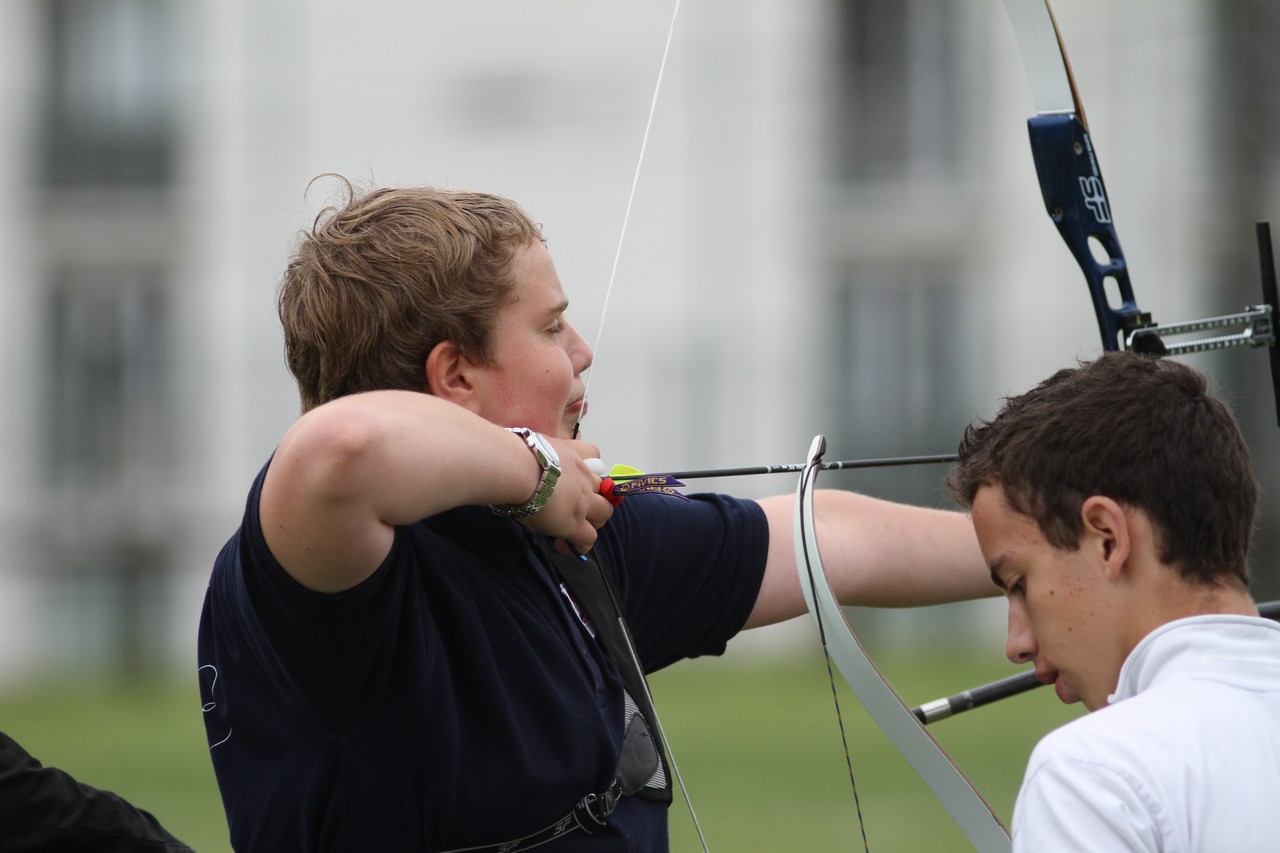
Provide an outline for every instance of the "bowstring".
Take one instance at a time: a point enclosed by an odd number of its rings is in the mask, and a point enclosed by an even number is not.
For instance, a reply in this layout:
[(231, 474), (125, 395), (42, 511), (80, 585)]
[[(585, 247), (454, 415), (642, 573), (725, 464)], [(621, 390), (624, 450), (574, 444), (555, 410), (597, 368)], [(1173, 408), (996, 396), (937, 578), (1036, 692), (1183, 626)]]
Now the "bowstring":
[[(599, 353), (604, 331), (605, 320), (614, 286), (645, 157), (680, 8), (680, 0), (675, 0), (657, 76), (625, 209), (622, 225), (606, 289), (596, 336), (592, 347), (593, 357)], [(655, 718), (654, 722), (667, 748), (667, 757), (704, 853), (708, 853), (709, 849), (686, 786), (676, 763), (674, 752), (669, 741), (662, 732), (660, 722)], [(589, 371), (584, 388), (583, 399), (584, 405), (587, 400), (594, 372)], [(574, 426), (572, 437), (577, 440), (580, 432), (581, 416)], [(634, 658), (636, 653), (625, 629), (623, 633)], [(656, 714), (656, 706), (650, 693), (648, 699)], [(642, 682), (647, 694), (649, 689), (647, 682)]]
[[(672, 14), (643, 134), (639, 153), (624, 213), (623, 221), (606, 290), (595, 340), (592, 347), (593, 357), (598, 356), (602, 341), (606, 316), (617, 273), (645, 156), (672, 42), (680, 7), (680, 0), (675, 0)], [(594, 371), (588, 371), (583, 394), (583, 404), (587, 402)], [(581, 415), (574, 426), (572, 437), (577, 440), (581, 425)]]
[[(865, 853), (870, 853), (864, 818), (860, 803), (860, 798), (851, 758), (832, 661), (820, 608), (816, 606), (816, 583), (812, 561), (808, 558), (810, 544), (804, 533), (804, 520), (807, 507), (811, 507), (812, 491), (816, 484), (817, 473), (821, 468), (820, 456), (811, 459), (801, 477), (801, 493), (797, 498), (802, 525), (793, 535), (800, 536), (805, 554), (805, 564), (811, 595), (815, 602), (813, 611), (822, 648), (850, 782), (862, 841)], [(813, 545), (816, 550), (816, 540)]]

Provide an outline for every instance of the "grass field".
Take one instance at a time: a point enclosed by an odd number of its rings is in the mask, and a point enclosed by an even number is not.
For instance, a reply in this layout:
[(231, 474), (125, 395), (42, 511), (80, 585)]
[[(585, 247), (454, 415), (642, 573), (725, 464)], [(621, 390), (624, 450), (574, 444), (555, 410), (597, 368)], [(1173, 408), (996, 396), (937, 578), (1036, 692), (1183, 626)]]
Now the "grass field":
[[(731, 655), (727, 658), (689, 661), (655, 676), (652, 688), (677, 761), (712, 852), (862, 850), (862, 845), (830, 691), (820, 651), (810, 656), (760, 659)], [(60, 767), (87, 783), (116, 792), (155, 814), (170, 830), (202, 853), (226, 853), (230, 849), (204, 740), (194, 679), (123, 686), (104, 684), (47, 685), (0, 692), (0, 727), (47, 765)], [(885, 739), (841, 683), (841, 702), (870, 848), (878, 853), (966, 850), (970, 847), (924, 784)], [(931, 729), (1007, 821), (1028, 751), (1042, 733), (1079, 712), (1060, 706), (1050, 691), (1040, 690), (935, 724)], [(1012, 668), (990, 659), (980, 664), (970, 657), (930, 654), (878, 662), (907, 702), (915, 704), (1009, 674)], [(678, 796), (671, 818), (673, 851), (700, 850), (687, 810)]]
[[(655, 679), (654, 690), (674, 752), (711, 851), (827, 851), (863, 849), (859, 825), (825, 666), (819, 653), (807, 661), (771, 662), (759, 667), (719, 666), (713, 661), (692, 661)], [(970, 851), (970, 845), (922, 780), (877, 728), (837, 675), (840, 704), (870, 850), (881, 852)], [(1079, 706), (1064, 708), (1050, 690), (1039, 690), (933, 724), (931, 730), (1007, 824), (1027, 756), (1039, 735), (1079, 714)], [(979, 663), (970, 657), (934, 656), (877, 661), (907, 703), (917, 704), (1011, 674), (1011, 668), (989, 660)], [(686, 809), (679, 803), (672, 810), (673, 850), (701, 850)]]

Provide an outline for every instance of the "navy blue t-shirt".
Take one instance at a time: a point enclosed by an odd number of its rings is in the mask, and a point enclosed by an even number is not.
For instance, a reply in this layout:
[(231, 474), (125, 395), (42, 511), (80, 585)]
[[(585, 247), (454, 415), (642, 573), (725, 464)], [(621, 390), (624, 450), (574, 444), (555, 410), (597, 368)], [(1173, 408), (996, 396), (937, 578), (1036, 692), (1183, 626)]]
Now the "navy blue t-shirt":
[[(528, 530), (481, 507), (463, 507), (398, 529), (385, 563), (366, 582), (333, 596), (306, 590), (283, 570), (265, 546), (257, 509), (265, 468), (253, 484), (242, 525), (218, 555), (208, 589), (199, 631), (199, 671), (205, 726), (236, 851), (426, 851), (505, 842), (528, 835), (565, 816), (580, 797), (606, 788), (617, 768), (624, 712), (617, 671), (579, 620)], [(629, 496), (601, 532), (595, 551), (614, 579), (640, 656), (649, 672), (686, 657), (720, 653), (748, 616), (760, 588), (767, 549), (767, 526), (759, 504), (720, 496)], [(666, 804), (626, 796), (605, 829), (589, 835), (578, 831), (542, 848), (548, 851), (667, 851)]]

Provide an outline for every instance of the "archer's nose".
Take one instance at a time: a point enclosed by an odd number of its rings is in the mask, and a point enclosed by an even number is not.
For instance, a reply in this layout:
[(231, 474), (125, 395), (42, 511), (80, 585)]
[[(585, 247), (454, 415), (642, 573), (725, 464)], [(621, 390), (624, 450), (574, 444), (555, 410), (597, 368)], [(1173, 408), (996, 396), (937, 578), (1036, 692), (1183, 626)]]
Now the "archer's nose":
[(586, 371), (591, 367), (593, 360), (593, 353), (591, 347), (571, 324), (569, 328), (569, 339), (566, 347), (576, 374), (580, 374)]
[(1010, 600), (1009, 605), (1006, 645), (1006, 656), (1013, 663), (1020, 664), (1033, 661), (1038, 650), (1036, 639), (1024, 610), (1017, 602)]

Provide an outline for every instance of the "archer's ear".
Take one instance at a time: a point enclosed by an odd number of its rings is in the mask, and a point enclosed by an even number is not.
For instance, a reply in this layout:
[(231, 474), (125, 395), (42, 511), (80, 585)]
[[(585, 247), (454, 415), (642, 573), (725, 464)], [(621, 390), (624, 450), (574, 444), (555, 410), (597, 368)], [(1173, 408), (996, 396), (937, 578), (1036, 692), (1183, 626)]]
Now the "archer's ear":
[(1098, 560), (1109, 580), (1114, 580), (1119, 577), (1131, 554), (1134, 545), (1132, 525), (1124, 507), (1111, 498), (1096, 495), (1087, 498), (1080, 509), (1083, 523), (1082, 547), (1089, 549)]
[(452, 341), (445, 340), (433, 347), (426, 360), (425, 367), (427, 390), (433, 395), (464, 406), (475, 389), (468, 378), (471, 364)]

